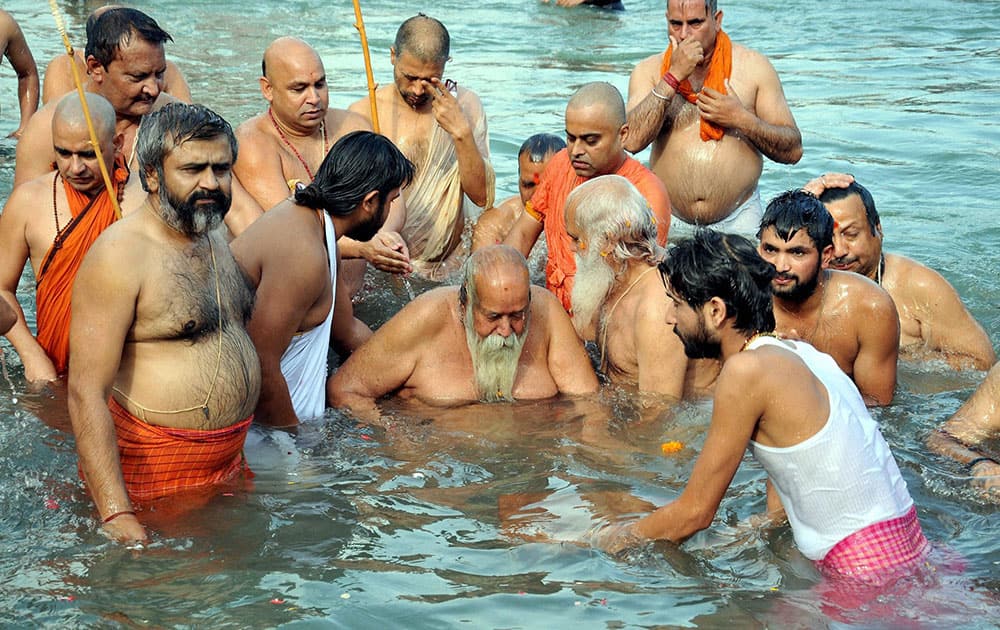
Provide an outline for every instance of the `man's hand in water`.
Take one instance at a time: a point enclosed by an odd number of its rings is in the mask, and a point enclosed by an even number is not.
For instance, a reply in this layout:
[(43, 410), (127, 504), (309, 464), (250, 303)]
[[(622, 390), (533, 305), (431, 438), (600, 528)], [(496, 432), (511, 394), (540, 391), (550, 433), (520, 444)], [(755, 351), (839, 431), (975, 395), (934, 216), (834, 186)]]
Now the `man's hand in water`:
[(134, 514), (125, 513), (115, 517), (109, 522), (103, 524), (102, 527), (104, 533), (116, 541), (132, 546), (137, 543), (144, 544), (149, 541), (145, 529)]

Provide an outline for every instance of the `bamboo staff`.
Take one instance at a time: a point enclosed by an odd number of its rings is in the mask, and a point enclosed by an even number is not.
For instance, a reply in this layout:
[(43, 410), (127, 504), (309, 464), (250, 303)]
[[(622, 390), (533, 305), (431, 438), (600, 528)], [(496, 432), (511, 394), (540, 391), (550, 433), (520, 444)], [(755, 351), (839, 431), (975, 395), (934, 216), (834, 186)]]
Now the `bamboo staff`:
[(121, 219), (121, 212), (118, 201), (118, 196), (105, 163), (84, 92), (83, 85), (76, 62), (75, 52), (69, 40), (64, 22), (55, 0), (49, 0), (50, 8), (70, 60), (74, 81), (88, 129), (92, 146), (95, 152), (100, 170), (113, 207), (116, 219)]
[(363, 52), (371, 111), (371, 117), (373, 129), (376, 133), (380, 133), (380, 128), (377, 109), (376, 96), (376, 85), (374, 81), (370, 53), (359, 0), (353, 0), (354, 9), (356, 18), (355, 28), (359, 31)]

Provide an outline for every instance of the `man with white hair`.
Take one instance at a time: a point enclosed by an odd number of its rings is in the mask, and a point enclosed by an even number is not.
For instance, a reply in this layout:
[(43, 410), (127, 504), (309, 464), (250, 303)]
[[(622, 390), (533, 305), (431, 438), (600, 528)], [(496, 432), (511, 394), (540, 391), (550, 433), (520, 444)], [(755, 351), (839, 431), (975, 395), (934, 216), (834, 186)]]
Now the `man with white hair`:
[(613, 382), (637, 386), (639, 390), (679, 398), (710, 388), (720, 368), (717, 360), (688, 360), (679, 337), (669, 335), (665, 323), (669, 306), (663, 296), (664, 287), (656, 270), (666, 253), (657, 243), (657, 223), (644, 197), (626, 178), (616, 175), (605, 175), (583, 183), (569, 194), (565, 208), (566, 228), (574, 249), (577, 273), (572, 293), (573, 323), (582, 339), (596, 342), (600, 353), (600, 369)]
[(463, 265), (461, 286), (442, 287), (423, 294), (405, 306), (350, 357), (328, 383), (328, 400), (333, 407), (347, 407), (362, 416), (378, 415), (376, 400), (389, 393), (434, 404), (456, 404), (549, 398), (558, 394), (583, 394), (596, 391), (598, 383), (586, 353), (559, 301), (545, 289), (530, 284), (527, 263), (521, 254), (509, 246), (497, 245), (476, 251)]

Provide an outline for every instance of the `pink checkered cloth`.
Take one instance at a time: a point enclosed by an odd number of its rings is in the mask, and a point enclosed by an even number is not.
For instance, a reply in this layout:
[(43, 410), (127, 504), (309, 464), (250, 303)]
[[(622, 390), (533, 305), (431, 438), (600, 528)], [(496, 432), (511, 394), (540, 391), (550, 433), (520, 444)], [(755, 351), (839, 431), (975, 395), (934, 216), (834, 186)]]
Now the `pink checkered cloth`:
[(816, 564), (821, 573), (828, 577), (846, 579), (874, 586), (881, 586), (900, 577), (920, 564), (929, 552), (929, 544), (923, 533), (916, 515), (916, 507), (912, 507), (904, 516), (873, 524), (841, 540)]

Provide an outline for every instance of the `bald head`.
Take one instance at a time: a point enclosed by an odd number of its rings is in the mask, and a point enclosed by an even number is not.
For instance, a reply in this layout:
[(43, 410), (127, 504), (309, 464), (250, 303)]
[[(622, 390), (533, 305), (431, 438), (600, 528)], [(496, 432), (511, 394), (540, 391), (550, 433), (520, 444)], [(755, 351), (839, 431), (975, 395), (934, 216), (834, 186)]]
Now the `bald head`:
[(322, 61), (316, 51), (307, 43), (299, 38), (291, 37), (281, 37), (276, 39), (266, 48), (262, 60), (262, 76), (269, 79), (273, 78), (268, 73), (268, 68), (274, 69), (280, 66), (299, 63), (315, 63), (322, 67)]
[(488, 286), (510, 286), (522, 289), (530, 285), (530, 277), (526, 259), (519, 251), (508, 245), (494, 245), (475, 251), (463, 266), (460, 300), (464, 303), (478, 304), (479, 294)]
[(446, 28), (440, 21), (421, 13), (406, 20), (398, 29), (394, 44), (394, 48), (396, 55), (400, 56), (406, 53), (422, 61), (444, 64), (448, 60), (450, 53), (450, 36)]
[(567, 109), (584, 109), (597, 107), (604, 111), (608, 117), (611, 124), (621, 127), (626, 121), (626, 110), (622, 95), (614, 86), (606, 82), (593, 82), (584, 85), (574, 93), (567, 105)]
[[(108, 100), (95, 93), (85, 92), (85, 97), (98, 140), (103, 144), (111, 142), (115, 136), (116, 112)], [(87, 128), (86, 118), (78, 92), (74, 91), (59, 99), (53, 117), (53, 135), (55, 136), (57, 127)]]

